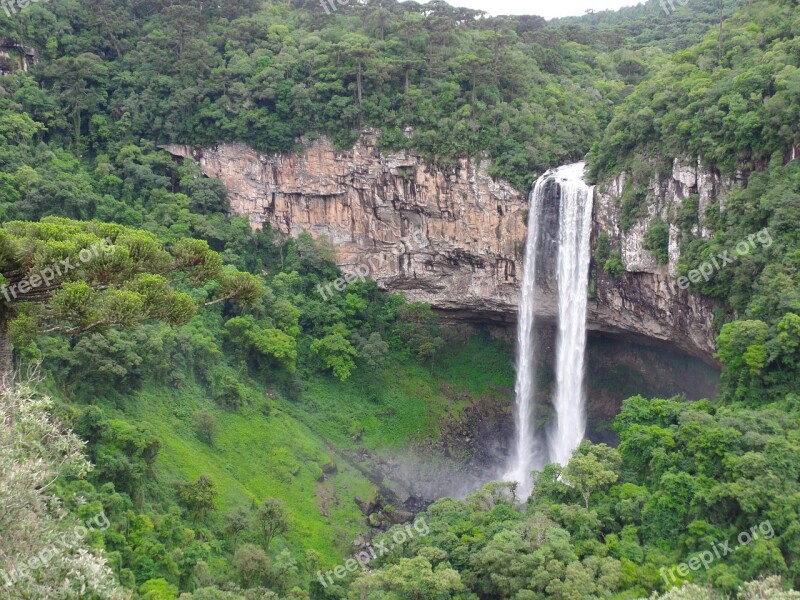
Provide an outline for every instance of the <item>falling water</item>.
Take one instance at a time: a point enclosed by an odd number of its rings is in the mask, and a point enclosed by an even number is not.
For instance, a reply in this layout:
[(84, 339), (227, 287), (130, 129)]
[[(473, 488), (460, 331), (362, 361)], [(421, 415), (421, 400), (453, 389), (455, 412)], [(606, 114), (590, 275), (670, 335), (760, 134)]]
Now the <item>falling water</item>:
[(586, 320), (593, 188), (586, 185), (582, 178), (585, 164), (581, 162), (558, 169), (561, 197), (559, 223), (559, 248), (557, 270), (559, 309), (556, 372), (556, 390), (553, 402), (557, 420), (548, 435), (550, 461), (566, 465), (573, 451), (583, 440), (586, 424), (583, 381), (586, 338)]
[(548, 172), (536, 181), (530, 196), (527, 233), (517, 331), (517, 357), (515, 391), (516, 399), (516, 435), (515, 452), (508, 472), (503, 476), (504, 480), (519, 482), (519, 495), (524, 498), (528, 496), (531, 490), (530, 472), (534, 468), (536, 455), (533, 425), (533, 403), (535, 370), (534, 353), (534, 335), (536, 254), (537, 250), (545, 183), (548, 178)]
[[(518, 493), (523, 499), (530, 493), (532, 485), (530, 472), (545, 465), (548, 454), (551, 461), (565, 464), (574, 449), (582, 441), (585, 430), (583, 383), (588, 274), (592, 203), (592, 189), (583, 182), (584, 163), (580, 162), (549, 171), (537, 180), (530, 195), (528, 225), (517, 332), (516, 409), (516, 439), (511, 465), (502, 479), (519, 483)], [(539, 446), (534, 425), (535, 340), (534, 336), (536, 257), (547, 181), (553, 179), (560, 187), (558, 270), (559, 328), (556, 371), (557, 385), (554, 401), (556, 412), (555, 425), (549, 433), (547, 452)]]

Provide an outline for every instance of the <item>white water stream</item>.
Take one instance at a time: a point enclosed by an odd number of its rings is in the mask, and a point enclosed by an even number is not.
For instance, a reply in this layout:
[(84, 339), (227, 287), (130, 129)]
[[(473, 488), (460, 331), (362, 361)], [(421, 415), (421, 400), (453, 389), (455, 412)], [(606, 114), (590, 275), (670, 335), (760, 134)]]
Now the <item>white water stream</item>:
[[(529, 200), (528, 230), (525, 251), (517, 334), (516, 407), (516, 434), (511, 464), (502, 479), (519, 482), (518, 493), (520, 498), (527, 498), (532, 488), (531, 471), (542, 468), (548, 461), (566, 464), (572, 452), (581, 442), (585, 432), (584, 391), (583, 387), (588, 277), (593, 189), (583, 181), (584, 163), (580, 162), (550, 170), (536, 181)], [(553, 402), (557, 417), (547, 436), (547, 448), (543, 447), (541, 434), (537, 435), (534, 425), (535, 413), (535, 337), (534, 322), (536, 311), (535, 287), (537, 254), (547, 182), (552, 179), (556, 181), (560, 189), (559, 226), (557, 273), (559, 306), (556, 369), (556, 389)]]
[(584, 163), (577, 163), (558, 170), (561, 193), (558, 264), (557, 269), (559, 308), (556, 371), (556, 389), (553, 402), (557, 419), (548, 434), (549, 460), (566, 466), (575, 448), (583, 441), (586, 426), (584, 382), (586, 335), (586, 325), (593, 191), (583, 180)]
[(531, 470), (538, 467), (543, 457), (536, 458), (533, 418), (535, 366), (534, 351), (535, 283), (537, 250), (544, 192), (544, 188), (548, 173), (537, 180), (530, 195), (527, 233), (517, 331), (517, 356), (515, 390), (516, 402), (515, 428), (516, 434), (514, 453), (509, 470), (502, 478), (508, 481), (517, 481), (519, 485), (518, 492), (520, 497), (527, 498), (531, 490), (530, 475)]

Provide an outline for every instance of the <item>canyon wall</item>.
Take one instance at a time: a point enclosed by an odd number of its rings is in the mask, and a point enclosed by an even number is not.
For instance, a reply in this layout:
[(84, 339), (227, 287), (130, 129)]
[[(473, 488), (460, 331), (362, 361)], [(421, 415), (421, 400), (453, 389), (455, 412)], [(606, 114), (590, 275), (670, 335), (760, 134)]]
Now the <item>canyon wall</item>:
[[(669, 174), (653, 175), (647, 186), (645, 202), (646, 213), (625, 230), (621, 223), (623, 192), (627, 175), (623, 173), (596, 188), (594, 214), (594, 243), (600, 233), (605, 233), (610, 241), (610, 246), (620, 252), (624, 272), (618, 277), (609, 276), (596, 268), (596, 297), (590, 307), (590, 319), (607, 320), (610, 313), (616, 316), (612, 321), (614, 326), (626, 331), (634, 331), (650, 338), (672, 341), (685, 350), (705, 358), (711, 356), (715, 349), (714, 312), (715, 304), (707, 298), (691, 293), (691, 287), (677, 283), (681, 242), (688, 233), (705, 238), (713, 234), (706, 225), (706, 210), (737, 183), (723, 178), (718, 173), (706, 168), (698, 161), (675, 158)], [(646, 247), (645, 234), (656, 219), (669, 224), (668, 261), (662, 265)], [(696, 195), (695, 221), (690, 232), (683, 232), (674, 222), (684, 208), (684, 199)]]
[(337, 249), (337, 261), (345, 273), (364, 266), (383, 289), (402, 291), (410, 301), (424, 301), (443, 309), (503, 318), (516, 310), (522, 244), (526, 233), (527, 200), (509, 185), (488, 177), (486, 161), (463, 158), (454, 169), (439, 169), (426, 164), (419, 156), (409, 152), (383, 154), (374, 146), (375, 138), (366, 135), (350, 152), (337, 153), (325, 139), (306, 144), (303, 154), (265, 156), (241, 144), (220, 145), (209, 149), (193, 149), (183, 146), (167, 146), (172, 154), (196, 158), (206, 174), (221, 180), (227, 187), (233, 213), (247, 215), (256, 228), (266, 223), (294, 237), (303, 231), (325, 236)]
[[(208, 149), (173, 145), (163, 147), (173, 155), (197, 160), (206, 175), (220, 179), (228, 188), (232, 212), (248, 216), (254, 228), (267, 224), (293, 237), (305, 230), (316, 236), (324, 235), (337, 249), (337, 262), (345, 273), (366, 268), (382, 289), (404, 293), (409, 301), (425, 301), (455, 318), (480, 322), (514, 323), (517, 307), (527, 215), (527, 198), (507, 183), (488, 176), (489, 161), (464, 156), (454, 167), (437, 167), (410, 151), (386, 153), (377, 149), (375, 134), (365, 134), (352, 149), (338, 153), (325, 138), (304, 144), (302, 153), (266, 156), (242, 144), (222, 144)], [(715, 201), (722, 183), (699, 166), (676, 163), (670, 180), (652, 182), (647, 217), (626, 232), (619, 225), (623, 175), (596, 192), (593, 239), (603, 230), (621, 251), (625, 271), (619, 278), (597, 273), (597, 284), (589, 305), (589, 329), (669, 342), (689, 353), (709, 361), (714, 349), (712, 304), (674, 285), (678, 252), (678, 231), (671, 235), (669, 264), (659, 265), (642, 243), (650, 219), (665, 215), (689, 193), (698, 193), (701, 229), (704, 210)], [(551, 320), (557, 312), (553, 285), (544, 280), (539, 286), (538, 316)]]

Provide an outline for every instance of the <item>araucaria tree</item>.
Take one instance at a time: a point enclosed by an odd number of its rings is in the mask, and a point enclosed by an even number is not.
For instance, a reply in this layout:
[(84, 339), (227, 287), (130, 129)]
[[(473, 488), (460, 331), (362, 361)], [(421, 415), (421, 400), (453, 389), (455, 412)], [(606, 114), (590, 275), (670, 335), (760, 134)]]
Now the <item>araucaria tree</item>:
[[(49, 217), (39, 222), (10, 222), (0, 225), (0, 387), (8, 388), (13, 372), (12, 347), (22, 348), (31, 343), (37, 335), (56, 332), (74, 335), (115, 325), (129, 327), (152, 320), (159, 320), (175, 325), (185, 324), (193, 317), (198, 305), (208, 305), (230, 300), (251, 303), (257, 300), (262, 292), (258, 278), (223, 266), (221, 259), (203, 240), (183, 239), (167, 248), (150, 233), (114, 224), (76, 221)], [(188, 292), (203, 285), (196, 301)]]

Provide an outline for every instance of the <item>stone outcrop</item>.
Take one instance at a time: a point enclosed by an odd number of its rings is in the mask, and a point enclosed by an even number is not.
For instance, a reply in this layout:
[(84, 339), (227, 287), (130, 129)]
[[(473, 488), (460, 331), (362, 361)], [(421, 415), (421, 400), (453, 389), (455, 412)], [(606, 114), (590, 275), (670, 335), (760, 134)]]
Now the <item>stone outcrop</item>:
[(264, 156), (242, 144), (221, 145), (211, 149), (194, 150), (184, 146), (167, 146), (171, 154), (195, 157), (207, 175), (220, 179), (227, 186), (233, 213), (248, 216), (256, 228), (265, 223), (293, 236), (305, 230), (316, 236), (324, 234), (337, 249), (337, 261), (345, 272), (365, 267), (383, 288), (404, 292), (409, 301), (426, 301), (442, 309), (499, 315), (514, 313), (517, 301), (520, 251), (525, 235), (527, 200), (508, 184), (488, 177), (487, 162), (463, 157), (454, 168), (442, 169), (426, 164), (419, 156), (409, 152), (382, 154), (374, 144), (374, 138), (366, 135), (352, 150), (338, 154), (325, 139), (307, 144), (303, 154)]
[(26, 47), (19, 41), (8, 38), (0, 38), (0, 76), (10, 75), (20, 71), (26, 72), (36, 64), (37, 60), (36, 50), (31, 47)]
[[(232, 212), (249, 217), (254, 228), (267, 223), (293, 237), (304, 231), (327, 238), (337, 248), (337, 261), (345, 273), (367, 270), (383, 289), (403, 292), (410, 301), (424, 301), (461, 319), (509, 323), (515, 320), (522, 267), (522, 251), (526, 234), (527, 198), (508, 184), (488, 176), (488, 161), (464, 156), (452, 167), (437, 167), (410, 151), (387, 153), (379, 151), (374, 133), (367, 133), (348, 151), (338, 152), (324, 139), (305, 143), (303, 152), (289, 155), (264, 155), (242, 144), (221, 144), (210, 149), (177, 145), (164, 146), (172, 155), (195, 158), (206, 175), (220, 179), (228, 188)], [(714, 348), (712, 304), (674, 286), (680, 231), (671, 232), (669, 265), (659, 265), (642, 243), (650, 219), (666, 214), (688, 194), (699, 194), (699, 235), (709, 233), (702, 226), (704, 213), (724, 183), (697, 165), (676, 164), (669, 182), (652, 182), (649, 216), (624, 233), (619, 226), (619, 201), (625, 180), (622, 175), (595, 194), (594, 239), (604, 230), (621, 251), (626, 271), (619, 279), (598, 274), (595, 292), (589, 306), (589, 327), (594, 330), (638, 335), (669, 342), (690, 353), (709, 360)], [(556, 302), (552, 287), (545, 281), (540, 287), (539, 315), (546, 319), (555, 316)]]
[[(706, 226), (705, 214), (709, 207), (718, 201), (720, 194), (732, 188), (736, 184), (698, 163), (685, 159), (674, 159), (670, 176), (665, 178), (653, 177), (647, 188), (647, 215), (636, 221), (626, 232), (620, 224), (621, 204), (626, 175), (622, 174), (596, 189), (594, 213), (594, 236), (605, 231), (613, 246), (619, 249), (625, 271), (620, 278), (609, 277), (598, 271), (596, 301), (590, 306), (591, 318), (612, 324), (626, 331), (634, 331), (647, 337), (671, 341), (683, 349), (704, 358), (710, 357), (714, 351), (714, 303), (676, 284), (681, 241), (685, 233), (673, 222), (682, 209), (684, 198), (697, 195), (696, 223), (691, 232), (694, 236), (707, 237), (713, 232)], [(656, 218), (669, 224), (668, 262), (662, 265), (645, 246), (645, 234)]]

